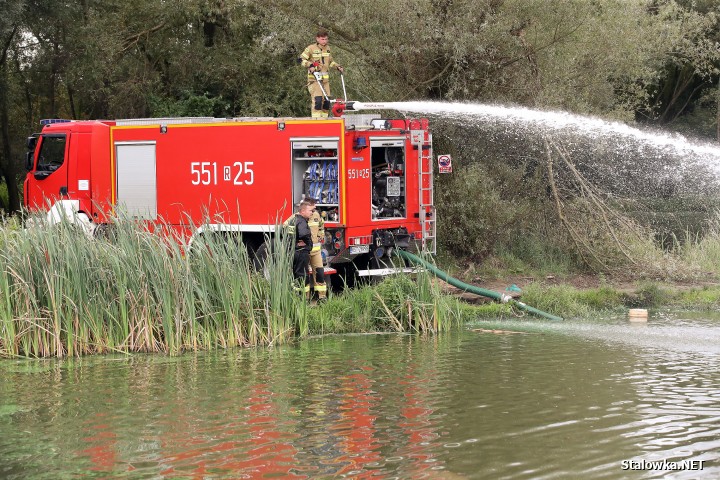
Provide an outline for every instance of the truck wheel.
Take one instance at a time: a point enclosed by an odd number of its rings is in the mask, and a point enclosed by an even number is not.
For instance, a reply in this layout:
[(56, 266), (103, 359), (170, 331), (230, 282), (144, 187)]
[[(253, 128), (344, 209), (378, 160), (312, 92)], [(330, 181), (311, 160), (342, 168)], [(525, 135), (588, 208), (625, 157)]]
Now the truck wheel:
[(111, 242), (115, 242), (117, 228), (114, 224), (102, 223), (98, 224), (94, 230), (93, 235), (96, 238), (104, 240)]
[(269, 280), (269, 270), (266, 264), (270, 249), (267, 242), (263, 242), (252, 254), (251, 258), (253, 267), (256, 272), (262, 272), (264, 277)]
[(353, 262), (346, 262), (348, 263), (334, 264), (331, 266), (337, 270), (337, 274), (330, 275), (330, 285), (334, 292), (341, 292), (348, 288), (353, 288), (358, 284), (357, 267)]

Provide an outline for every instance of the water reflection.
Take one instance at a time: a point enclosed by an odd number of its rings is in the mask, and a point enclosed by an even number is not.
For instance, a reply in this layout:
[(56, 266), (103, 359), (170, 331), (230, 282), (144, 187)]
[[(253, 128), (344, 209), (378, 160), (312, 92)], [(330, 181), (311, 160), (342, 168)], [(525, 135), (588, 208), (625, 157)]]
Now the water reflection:
[(434, 338), (387, 335), (328, 337), (306, 341), (296, 346), (172, 358), (149, 356), (91, 358), (71, 361), (0, 362), (0, 478), (51, 478), (76, 476), (142, 478), (372, 477), (427, 478), (659, 478), (697, 478), (698, 471), (622, 470), (622, 461), (704, 460), (703, 477), (720, 475), (720, 383), (714, 326), (690, 319), (679, 326), (670, 322), (639, 329), (619, 321), (607, 325), (515, 323), (525, 335), (498, 335), (467, 331)]
[(116, 446), (116, 436), (112, 429), (111, 425), (102, 422), (102, 417), (107, 415), (103, 413), (97, 415), (92, 419), (82, 422), (88, 425), (84, 428), (88, 435), (81, 440), (88, 443), (89, 447), (79, 452), (79, 456), (87, 456), (92, 466), (89, 470), (97, 472), (111, 472), (117, 463)]
[[(642, 451), (633, 460), (649, 462), (661, 460), (680, 462), (687, 460), (700, 460), (706, 463), (705, 475), (710, 475), (710, 471), (719, 472), (720, 454), (720, 388), (718, 384), (719, 371), (716, 356), (697, 353), (690, 355), (667, 352), (663, 354), (651, 353), (647, 362), (631, 373), (637, 394), (637, 409), (641, 419), (627, 435), (635, 441)], [(698, 471), (677, 472), (676, 478), (698, 478)]]

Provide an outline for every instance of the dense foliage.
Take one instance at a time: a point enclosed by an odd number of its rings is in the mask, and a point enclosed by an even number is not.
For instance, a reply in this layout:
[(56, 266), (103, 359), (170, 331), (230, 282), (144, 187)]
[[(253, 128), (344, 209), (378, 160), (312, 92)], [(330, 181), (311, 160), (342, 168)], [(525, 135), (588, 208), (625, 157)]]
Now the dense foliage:
[[(719, 138), (720, 70), (720, 3), (716, 0), (460, 0), (332, 1), (316, 5), (294, 0), (184, 0), (176, 2), (147, 2), (139, 0), (1, 0), (0, 24), (0, 175), (7, 190), (0, 192), (0, 210), (18, 212), (25, 136), (37, 130), (40, 117), (115, 118), (155, 116), (306, 116), (304, 74), (295, 61), (320, 25), (329, 29), (336, 59), (345, 66), (349, 97), (359, 100), (421, 100), (495, 102), (590, 114), (612, 119), (650, 123), (712, 139)], [(567, 200), (568, 188), (553, 198), (545, 149), (520, 143), (513, 152), (502, 152), (499, 143), (463, 136), (451, 126), (438, 129), (437, 146), (456, 155), (457, 169), (464, 175), (437, 181), (443, 249), (468, 251), (459, 241), (470, 237), (475, 258), (485, 258), (506, 242), (554, 234), (555, 243), (548, 248), (566, 250), (582, 264), (587, 255), (559, 219), (557, 199)]]

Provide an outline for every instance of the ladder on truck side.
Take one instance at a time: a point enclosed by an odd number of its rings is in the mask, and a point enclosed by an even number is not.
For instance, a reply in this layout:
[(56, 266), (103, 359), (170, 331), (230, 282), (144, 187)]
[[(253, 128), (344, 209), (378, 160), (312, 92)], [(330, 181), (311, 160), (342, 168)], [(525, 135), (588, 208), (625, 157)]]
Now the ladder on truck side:
[(432, 135), (427, 133), (429, 139), (425, 142), (425, 131), (421, 130), (411, 132), (413, 144), (416, 145), (418, 152), (418, 171), (419, 219), (421, 227), (421, 241), (422, 251), (428, 253), (436, 254), (436, 215), (434, 206), (433, 173), (433, 165)]

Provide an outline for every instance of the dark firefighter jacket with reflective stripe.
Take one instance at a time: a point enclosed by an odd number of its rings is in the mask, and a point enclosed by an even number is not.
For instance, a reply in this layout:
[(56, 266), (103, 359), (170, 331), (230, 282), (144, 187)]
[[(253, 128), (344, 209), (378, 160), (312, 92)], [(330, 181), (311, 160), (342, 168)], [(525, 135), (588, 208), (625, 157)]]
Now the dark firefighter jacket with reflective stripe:
[[(283, 223), (283, 231), (290, 237), (294, 236), (294, 240), (295, 250), (305, 250), (310, 251), (313, 243), (311, 232), (307, 220), (298, 213), (295, 213)], [(303, 241), (305, 245), (298, 245)]]

